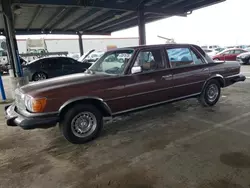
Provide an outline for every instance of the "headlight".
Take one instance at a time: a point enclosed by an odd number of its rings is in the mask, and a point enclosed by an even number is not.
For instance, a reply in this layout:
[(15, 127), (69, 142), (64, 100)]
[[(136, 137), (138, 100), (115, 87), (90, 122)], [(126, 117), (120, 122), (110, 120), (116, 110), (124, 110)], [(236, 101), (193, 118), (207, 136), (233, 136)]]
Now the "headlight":
[(25, 95), (24, 100), (25, 105), (28, 111), (38, 113), (43, 112), (44, 109), (46, 105), (47, 99), (45, 98), (34, 98), (28, 95)]

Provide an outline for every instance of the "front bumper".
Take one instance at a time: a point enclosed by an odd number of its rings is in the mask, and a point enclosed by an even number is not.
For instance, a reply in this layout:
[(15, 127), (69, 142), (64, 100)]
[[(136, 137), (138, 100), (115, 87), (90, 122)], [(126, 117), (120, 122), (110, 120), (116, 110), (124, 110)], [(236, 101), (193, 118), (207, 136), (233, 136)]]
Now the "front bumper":
[(48, 128), (55, 126), (59, 120), (59, 118), (58, 114), (40, 114), (36, 116), (34, 115), (30, 116), (30, 117), (22, 115), (21, 113), (17, 112), (16, 107), (13, 103), (12, 105), (8, 106), (5, 107), (6, 124), (9, 126), (18, 126), (24, 129)]
[(246, 77), (244, 75), (240, 74), (239, 74), (237, 75), (236, 75), (225, 78), (226, 86), (228, 86), (238, 82), (242, 82), (246, 80)]

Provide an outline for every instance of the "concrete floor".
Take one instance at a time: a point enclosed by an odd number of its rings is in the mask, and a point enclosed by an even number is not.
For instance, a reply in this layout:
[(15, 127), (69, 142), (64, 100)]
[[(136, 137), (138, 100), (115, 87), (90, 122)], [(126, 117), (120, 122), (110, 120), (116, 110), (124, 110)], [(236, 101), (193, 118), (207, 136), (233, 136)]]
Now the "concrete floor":
[(0, 146), (0, 187), (7, 188), (87, 188), (91, 187), (106, 188), (186, 188), (250, 188), (250, 182), (250, 66), (246, 66), (241, 69), (248, 78), (246, 82), (236, 84), (223, 90), (221, 100), (214, 108), (205, 108), (200, 106), (195, 99), (179, 102), (118, 118), (106, 125), (100, 138), (90, 143), (83, 145), (73, 145), (64, 140), (57, 127), (46, 130), (25, 131), (18, 128), (6, 127), (2, 109), (1, 107)]

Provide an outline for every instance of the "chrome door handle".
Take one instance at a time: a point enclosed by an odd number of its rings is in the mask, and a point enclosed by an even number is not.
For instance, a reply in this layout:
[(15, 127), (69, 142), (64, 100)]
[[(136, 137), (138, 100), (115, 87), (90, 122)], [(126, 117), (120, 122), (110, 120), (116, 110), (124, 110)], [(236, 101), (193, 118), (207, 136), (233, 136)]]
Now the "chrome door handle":
[(164, 79), (166, 79), (172, 77), (171, 73), (170, 75), (167, 75), (161, 77)]
[(209, 68), (203, 68), (202, 71), (209, 71)]

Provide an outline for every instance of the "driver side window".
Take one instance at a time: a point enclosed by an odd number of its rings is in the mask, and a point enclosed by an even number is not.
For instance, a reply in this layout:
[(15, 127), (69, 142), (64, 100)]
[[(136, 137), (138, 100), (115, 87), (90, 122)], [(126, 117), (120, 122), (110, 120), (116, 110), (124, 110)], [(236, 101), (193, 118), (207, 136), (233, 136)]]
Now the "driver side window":
[(142, 72), (146, 72), (153, 71), (161, 69), (165, 68), (164, 67), (164, 63), (162, 59), (162, 54), (160, 49), (153, 49), (151, 50), (141, 51), (138, 55), (135, 62), (133, 67), (141, 67)]

